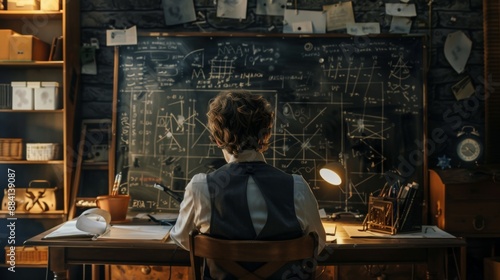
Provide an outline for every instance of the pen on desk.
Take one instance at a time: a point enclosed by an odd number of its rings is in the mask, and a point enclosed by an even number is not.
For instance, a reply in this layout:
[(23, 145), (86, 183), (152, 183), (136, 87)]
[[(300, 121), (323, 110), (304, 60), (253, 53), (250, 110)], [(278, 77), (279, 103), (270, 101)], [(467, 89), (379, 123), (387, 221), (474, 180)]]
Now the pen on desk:
[(120, 171), (115, 177), (114, 184), (112, 190), (111, 195), (114, 196), (118, 194), (118, 190), (121, 180), (122, 173)]

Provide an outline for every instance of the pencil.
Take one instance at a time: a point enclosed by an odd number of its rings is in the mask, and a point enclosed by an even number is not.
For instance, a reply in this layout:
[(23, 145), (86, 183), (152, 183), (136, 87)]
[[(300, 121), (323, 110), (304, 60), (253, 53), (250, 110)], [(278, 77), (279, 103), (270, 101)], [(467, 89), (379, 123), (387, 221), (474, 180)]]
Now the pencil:
[(121, 172), (119, 172), (115, 177), (115, 179), (111, 194), (112, 196), (116, 196), (118, 192), (119, 185), (120, 185), (121, 177), (121, 175), (122, 177)]

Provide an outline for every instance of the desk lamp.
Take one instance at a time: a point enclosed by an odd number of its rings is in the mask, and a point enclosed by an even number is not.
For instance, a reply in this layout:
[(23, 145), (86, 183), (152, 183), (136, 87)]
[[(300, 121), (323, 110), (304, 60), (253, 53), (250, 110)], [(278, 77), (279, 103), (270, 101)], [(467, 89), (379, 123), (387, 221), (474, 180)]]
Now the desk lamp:
[[(363, 215), (358, 213), (349, 211), (348, 206), (348, 200), (352, 195), (351, 187), (350, 185), (351, 183), (348, 179), (346, 168), (339, 162), (331, 162), (323, 166), (319, 171), (320, 175), (326, 182), (335, 186), (342, 188), (342, 184), (346, 186), (346, 189), (342, 191), (345, 193), (345, 198), (344, 211), (332, 213), (331, 218), (335, 220), (336, 218), (340, 218), (341, 215), (350, 215), (357, 219), (361, 219)], [(348, 191), (351, 195), (347, 195)]]

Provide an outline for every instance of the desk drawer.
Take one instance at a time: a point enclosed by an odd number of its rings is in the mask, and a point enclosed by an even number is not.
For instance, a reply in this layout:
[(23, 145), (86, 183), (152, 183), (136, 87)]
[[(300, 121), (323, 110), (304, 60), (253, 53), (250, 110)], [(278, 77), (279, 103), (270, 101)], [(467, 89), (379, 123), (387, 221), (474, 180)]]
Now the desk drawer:
[(146, 280), (166, 279), (179, 280), (189, 280), (189, 267), (171, 266), (160, 266), (138, 265), (110, 265), (111, 280), (133, 280), (137, 279)]
[(471, 175), (469, 171), (461, 170), (450, 170), (438, 172), (430, 170), (429, 178), (430, 180), (430, 210), (432, 221), (442, 229), (453, 234), (462, 236), (475, 235), (500, 235), (500, 183), (494, 182), (490, 176), (483, 176)]

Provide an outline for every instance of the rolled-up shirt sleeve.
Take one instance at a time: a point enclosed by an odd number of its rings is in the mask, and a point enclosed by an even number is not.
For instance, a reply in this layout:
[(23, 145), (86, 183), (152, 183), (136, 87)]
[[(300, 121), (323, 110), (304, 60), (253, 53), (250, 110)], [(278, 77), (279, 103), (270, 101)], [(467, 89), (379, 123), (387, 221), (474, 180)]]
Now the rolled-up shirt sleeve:
[(318, 205), (317, 200), (314, 195), (308, 184), (302, 176), (294, 174), (295, 202), (295, 209), (297, 217), (303, 229), (305, 234), (309, 234), (311, 232), (317, 232), (319, 240), (318, 245), (318, 252), (322, 251), (325, 245), (326, 241), (326, 235), (319, 213), (319, 209)]
[(210, 202), (206, 182), (206, 174), (196, 174), (186, 186), (183, 200), (180, 205), (179, 215), (175, 224), (170, 233), (171, 239), (179, 246), (186, 250), (189, 250), (189, 233), (191, 230), (196, 228), (202, 232), (207, 232), (209, 228), (209, 223), (210, 213), (206, 213), (209, 209)]

